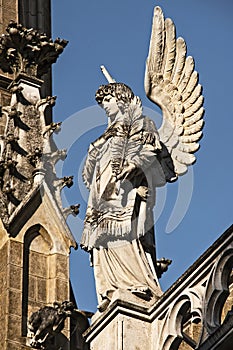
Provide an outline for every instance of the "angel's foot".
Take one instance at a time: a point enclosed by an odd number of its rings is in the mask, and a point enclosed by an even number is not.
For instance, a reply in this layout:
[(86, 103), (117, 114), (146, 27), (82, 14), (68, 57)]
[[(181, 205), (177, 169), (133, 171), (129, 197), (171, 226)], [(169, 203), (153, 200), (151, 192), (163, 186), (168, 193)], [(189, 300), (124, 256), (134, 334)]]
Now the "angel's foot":
[(99, 311), (100, 312), (101, 312), (105, 311), (110, 303), (110, 299), (106, 298), (104, 298), (99, 304), (97, 307), (97, 308)]
[(140, 288), (135, 288), (131, 290), (132, 294), (133, 294), (147, 301), (151, 300), (152, 294), (149, 288), (147, 287), (142, 287)]

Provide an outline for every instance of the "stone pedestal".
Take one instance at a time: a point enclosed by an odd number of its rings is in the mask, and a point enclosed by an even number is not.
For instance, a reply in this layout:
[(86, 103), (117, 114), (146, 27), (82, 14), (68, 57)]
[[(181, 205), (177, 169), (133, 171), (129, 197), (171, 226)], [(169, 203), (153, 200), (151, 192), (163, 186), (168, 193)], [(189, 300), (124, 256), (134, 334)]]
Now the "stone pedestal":
[(102, 313), (97, 312), (92, 319), (92, 325), (84, 334), (87, 342), (89, 342), (91, 350), (122, 350), (126, 349), (135, 350), (143, 350), (151, 348), (152, 332), (152, 327), (149, 309), (158, 301), (155, 298), (147, 302), (133, 295), (129, 292), (126, 294), (119, 291), (106, 311)]

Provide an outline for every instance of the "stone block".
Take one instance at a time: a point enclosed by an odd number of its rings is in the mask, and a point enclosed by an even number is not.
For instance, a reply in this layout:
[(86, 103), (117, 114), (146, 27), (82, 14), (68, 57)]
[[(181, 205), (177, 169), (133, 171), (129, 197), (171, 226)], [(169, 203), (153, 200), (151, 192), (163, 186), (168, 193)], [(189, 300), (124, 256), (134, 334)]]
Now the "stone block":
[(3, 9), (4, 14), (2, 20), (3, 27), (3, 31), (5, 34), (5, 29), (8, 25), (11, 20), (15, 20), (16, 21), (17, 19), (16, 12), (10, 8), (4, 6)]
[(20, 344), (15, 342), (9, 342), (8, 340), (7, 345), (7, 350), (17, 350), (21, 349), (20, 346)]
[(3, 271), (6, 267), (8, 260), (8, 242), (6, 242), (4, 246), (0, 249), (0, 271)]
[(29, 347), (23, 346), (18, 342), (14, 342), (8, 341), (7, 344), (7, 350), (19, 350), (26, 349), (30, 349)]
[(69, 272), (68, 257), (60, 254), (57, 254), (57, 270), (56, 277), (67, 280), (69, 279)]
[(7, 309), (6, 311), (7, 305), (7, 290), (6, 290), (1, 294), (0, 298), (1, 302), (0, 303), (0, 318), (2, 318), (6, 316)]
[(0, 275), (0, 295), (2, 295), (7, 288), (8, 272), (8, 268), (5, 266), (3, 270), (1, 270)]
[(20, 317), (13, 315), (8, 315), (8, 321), (7, 338), (8, 340), (17, 341), (19, 341), (21, 336), (21, 317)]
[(29, 267), (29, 275), (46, 278), (47, 276), (48, 271), (47, 256), (37, 252), (32, 251), (30, 252)]
[(6, 324), (7, 320), (5, 316), (1, 316), (0, 319), (0, 325), (1, 323), (0, 332), (0, 342), (1, 346), (5, 343), (6, 337)]
[(1, 3), (2, 3), (2, 7), (5, 8), (9, 9), (15, 13), (16, 15), (17, 7), (17, 1), (13, 0), (2, 0)]
[(97, 314), (92, 319), (92, 324), (85, 333), (86, 341), (90, 343), (90, 349), (93, 350), (119, 350), (126, 349), (139, 350), (152, 349), (152, 324), (150, 319), (148, 316), (148, 308), (146, 308), (138, 302), (138, 305), (130, 303), (120, 300), (116, 300), (109, 308), (106, 312)]
[(60, 301), (69, 300), (69, 283), (70, 282), (59, 279), (57, 279), (56, 282), (56, 293), (57, 301)]
[(15, 241), (11, 240), (10, 243), (10, 263), (18, 266), (22, 267), (23, 261), (23, 247), (22, 243)]
[(12, 288), (20, 290), (22, 290), (22, 268), (14, 265), (9, 265), (9, 287)]
[(22, 302), (21, 300), (22, 296), (21, 292), (18, 292), (14, 290), (9, 290), (9, 301), (8, 305), (9, 307), (9, 311), (8, 309), (9, 314), (14, 315), (21, 317), (22, 313)]
[(49, 277), (52, 278), (60, 278), (65, 280), (69, 279), (69, 264), (68, 257), (64, 255), (60, 254), (55, 254), (49, 257)]
[(47, 302), (47, 282), (46, 280), (41, 278), (37, 278), (36, 280), (37, 284), (37, 300), (45, 303)]
[(151, 330), (150, 323), (140, 320), (141, 319), (132, 318), (122, 314), (120, 314), (106, 325), (95, 339), (91, 342), (91, 350), (99, 350), (97, 349), (106, 350), (130, 349), (137, 350), (143, 350), (151, 348)]
[(28, 295), (29, 299), (34, 300), (36, 300), (36, 277), (30, 275), (29, 277), (28, 284)]
[(57, 272), (57, 254), (52, 254), (54, 255), (49, 256), (49, 278), (51, 279), (56, 278)]

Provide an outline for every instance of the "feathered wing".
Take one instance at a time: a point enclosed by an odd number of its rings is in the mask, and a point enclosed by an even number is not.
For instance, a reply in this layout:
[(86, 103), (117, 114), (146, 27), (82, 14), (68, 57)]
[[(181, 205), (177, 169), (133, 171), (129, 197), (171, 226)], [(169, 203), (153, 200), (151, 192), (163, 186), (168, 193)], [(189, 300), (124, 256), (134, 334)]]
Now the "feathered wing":
[(203, 104), (202, 88), (198, 81), (198, 74), (194, 69), (194, 61), (192, 57), (186, 55), (187, 51), (185, 42), (183, 38), (176, 38), (175, 27), (171, 19), (164, 19), (162, 11), (160, 7), (155, 7), (153, 21), (149, 52), (146, 64), (145, 81), (145, 91), (148, 98), (162, 109), (163, 115), (163, 122), (159, 130), (160, 139), (166, 146), (173, 160), (176, 174), (181, 175), (187, 171), (187, 167), (195, 162), (195, 157), (193, 153), (197, 151), (199, 147), (198, 142), (202, 136), (203, 118), (204, 111)]

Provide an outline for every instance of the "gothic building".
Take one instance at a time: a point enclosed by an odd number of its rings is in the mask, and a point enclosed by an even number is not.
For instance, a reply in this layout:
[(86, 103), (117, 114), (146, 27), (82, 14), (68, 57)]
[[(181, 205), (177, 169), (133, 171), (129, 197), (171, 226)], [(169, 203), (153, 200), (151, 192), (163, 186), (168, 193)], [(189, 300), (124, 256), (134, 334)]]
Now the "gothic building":
[(233, 338), (232, 324), (233, 320), (232, 301), (233, 225), (154, 303), (139, 303), (135, 296), (126, 302), (119, 296), (108, 309), (93, 316), (89, 327), (87, 319), (90, 315), (78, 311), (72, 293), (69, 276), (69, 254), (71, 248), (76, 248), (77, 244), (66, 223), (67, 215), (78, 213), (78, 205), (74, 204), (69, 208), (63, 208), (60, 193), (64, 186), (71, 187), (73, 182), (69, 174), (61, 179), (56, 176), (55, 163), (66, 158), (65, 150), (58, 150), (52, 139), (54, 132), (59, 132), (61, 124), (52, 122), (52, 108), (56, 99), (51, 92), (51, 67), (66, 46), (66, 41), (59, 39), (51, 42), (50, 7), (50, 0), (2, 0), (0, 6), (0, 30), (2, 34), (0, 45), (0, 102), (1, 106), (0, 131), (0, 296), (0, 341), (2, 350), (16, 350), (42, 348), (37, 341), (31, 342), (28, 326), (31, 315), (39, 310), (47, 310), (44, 315), (48, 322), (48, 312), (54, 312), (62, 316), (53, 326), (49, 333), (40, 332), (45, 340), (45, 349), (96, 350), (137, 350), (183, 350), (196, 349), (200, 350), (231, 349)]
[[(62, 208), (60, 192), (64, 186), (72, 187), (72, 176), (57, 178), (55, 168), (56, 162), (66, 157), (65, 150), (58, 150), (52, 140), (52, 134), (60, 130), (60, 123), (52, 123), (51, 112), (56, 98), (51, 96), (50, 69), (66, 45), (66, 41), (58, 39), (53, 42), (50, 38), (50, 1), (1, 1), (1, 16), (0, 23), (2, 31), (0, 61), (0, 98), (1, 102), (0, 137), (1, 158), (0, 163), (0, 203), (0, 244), (1, 284), (0, 288), (1, 302), (0, 315), (1, 321), (0, 336), (2, 349), (27, 349), (29, 345), (27, 337), (29, 318), (32, 313), (56, 301), (56, 308), (60, 307), (62, 302), (70, 300), (71, 291), (69, 277), (69, 255), (71, 247), (76, 248), (76, 243), (66, 223), (66, 219), (69, 214), (77, 215), (78, 207)], [(70, 325), (68, 321), (64, 326), (63, 334), (49, 343), (51, 349), (61, 346), (65, 349), (69, 349), (70, 339)]]

